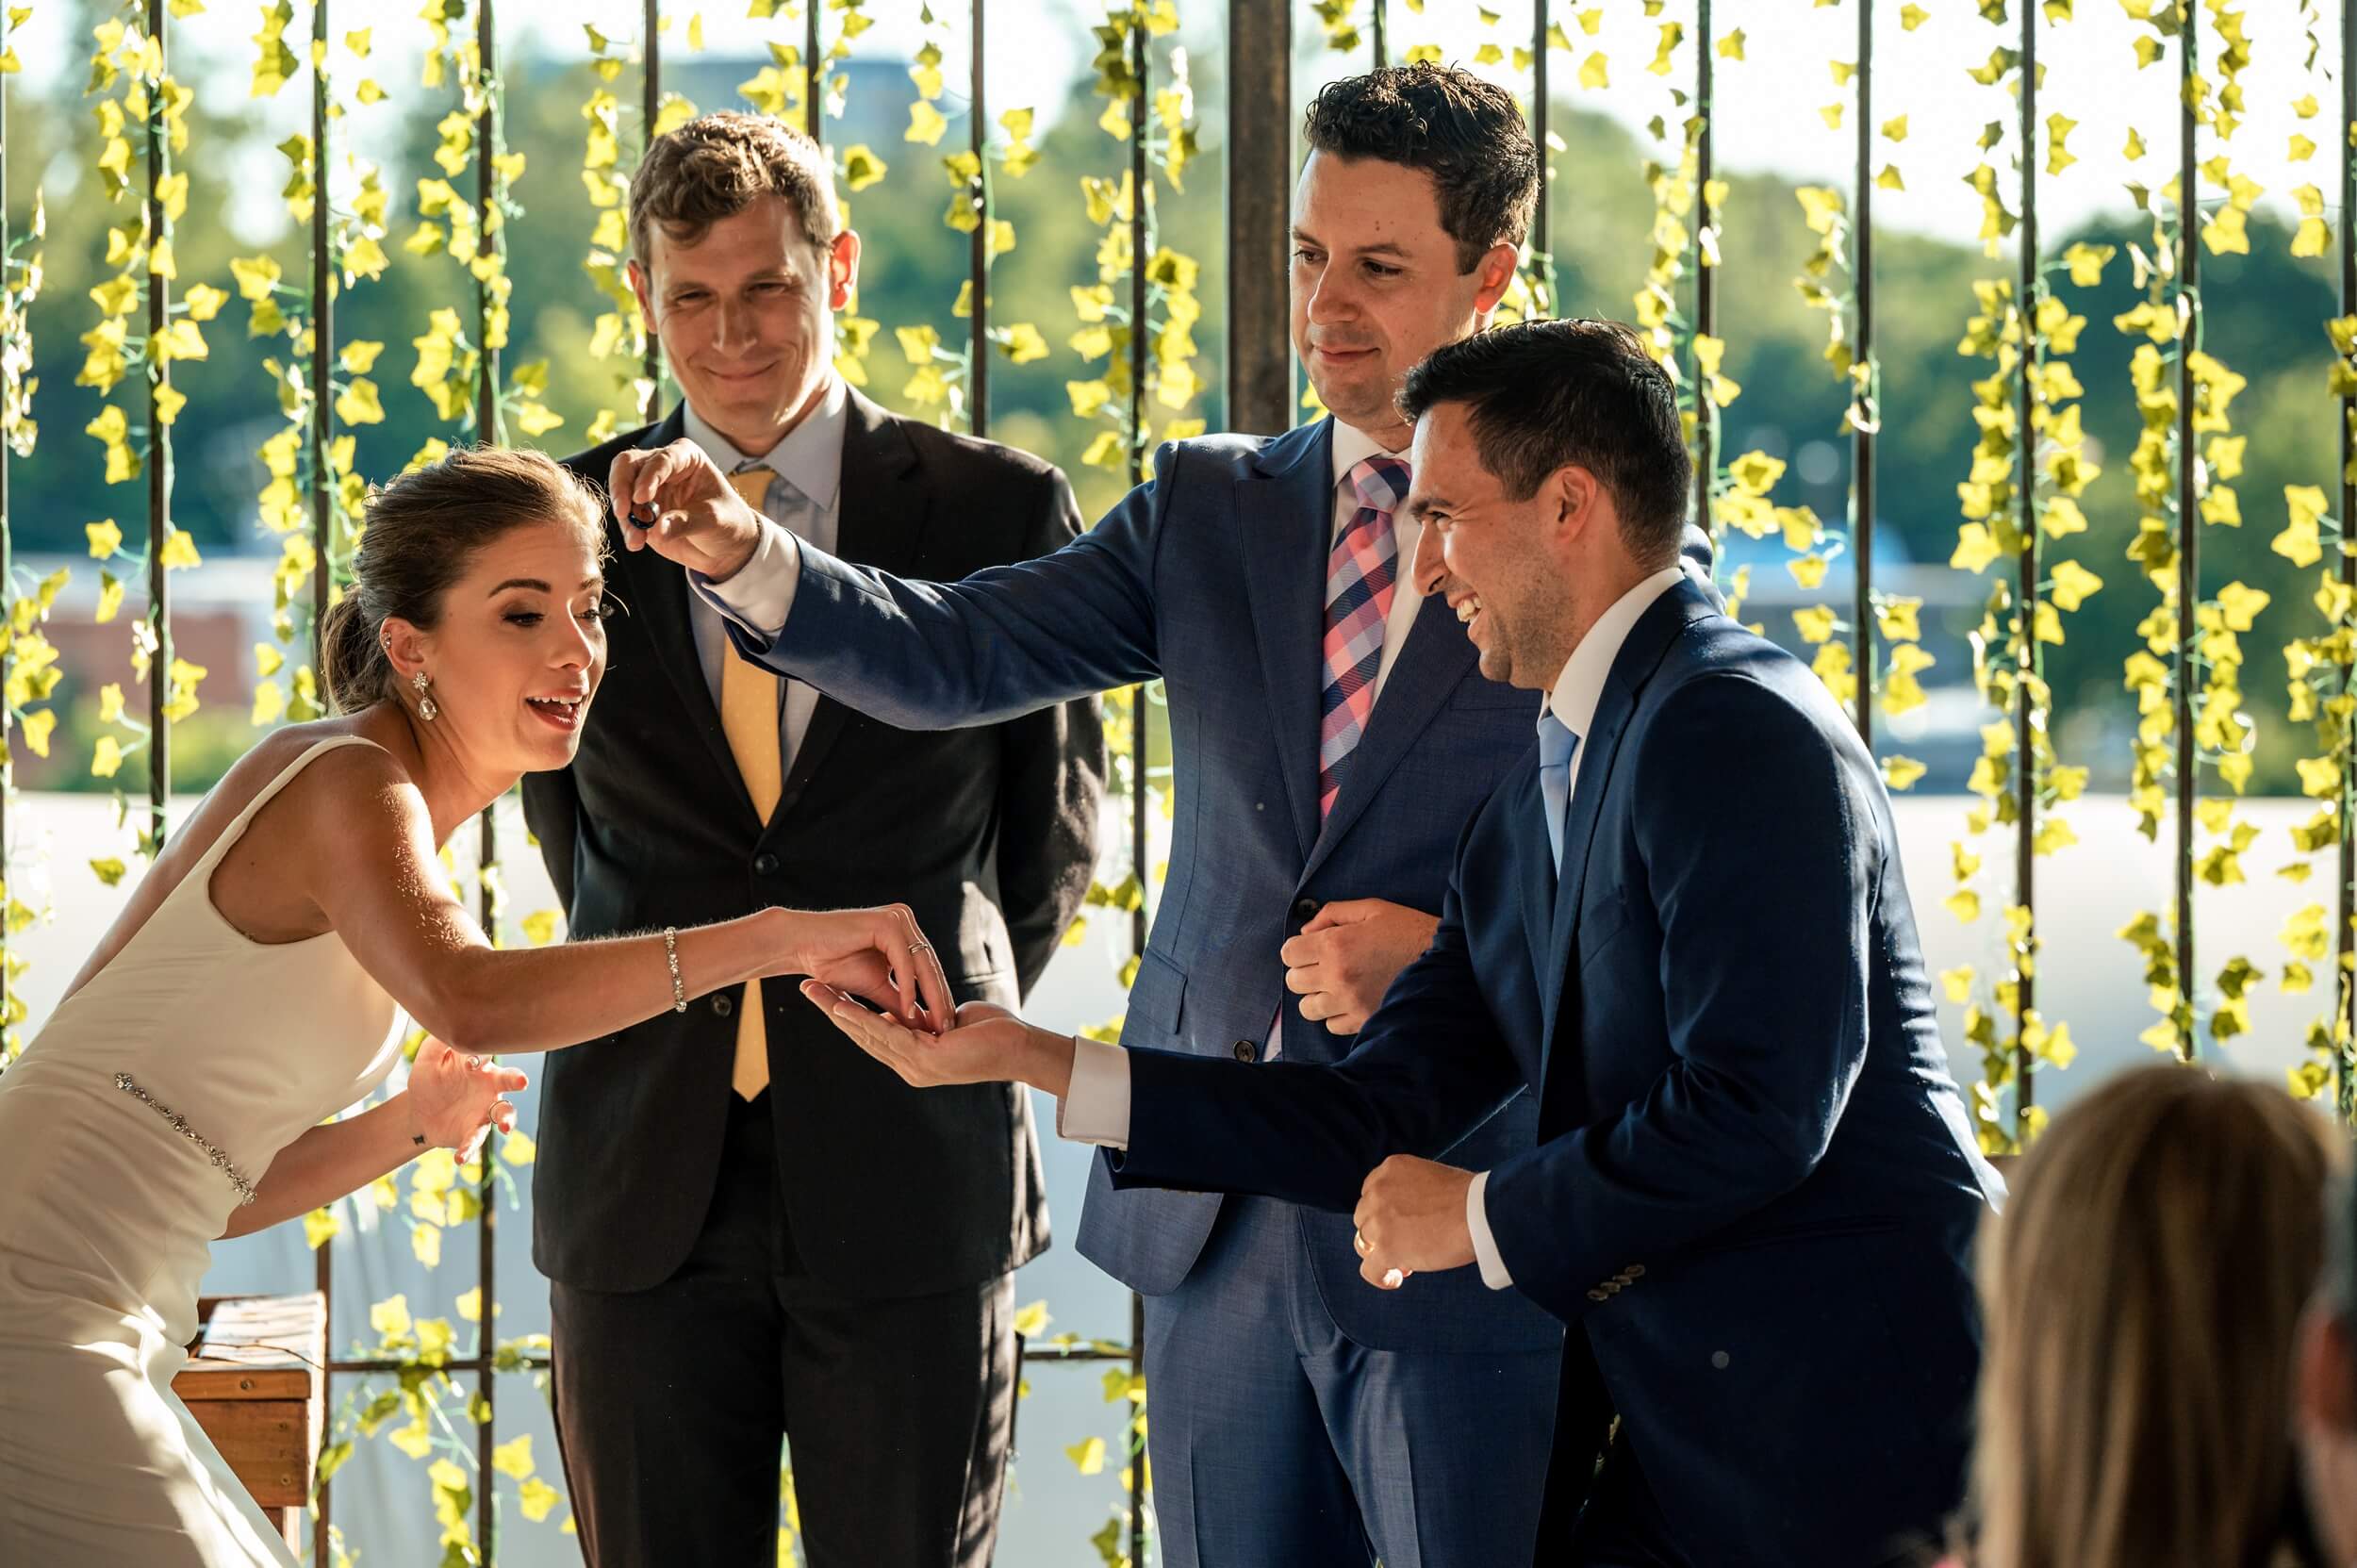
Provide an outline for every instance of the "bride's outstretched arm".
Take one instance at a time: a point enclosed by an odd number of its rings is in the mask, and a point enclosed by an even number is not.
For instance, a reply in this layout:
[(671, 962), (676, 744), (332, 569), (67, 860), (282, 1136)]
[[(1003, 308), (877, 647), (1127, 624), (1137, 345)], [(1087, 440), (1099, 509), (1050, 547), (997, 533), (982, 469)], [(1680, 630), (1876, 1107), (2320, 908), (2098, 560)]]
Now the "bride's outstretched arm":
[(553, 1048), (609, 1034), (707, 993), (770, 975), (810, 975), (885, 1007), (903, 1022), (929, 1032), (954, 1008), (945, 973), (904, 906), (821, 913), (768, 909), (739, 918), (677, 932), (518, 949), (496, 949), (451, 890), (439, 866), (426, 804), (395, 762), (371, 748), (352, 747), (314, 766), (335, 769), (329, 788), (306, 792), (301, 866), (312, 895), (351, 953), (417, 1022), (462, 1051), (509, 1053)]
[(454, 1050), (440, 1040), (429, 1039), (420, 1048), (405, 1089), (357, 1115), (309, 1129), (280, 1151), (255, 1186), (255, 1201), (234, 1210), (223, 1237), (244, 1235), (310, 1212), (365, 1186), (431, 1147), (453, 1148), (464, 1162), (493, 1127), (512, 1131), (515, 1110), (505, 1097), (526, 1085), (524, 1073)]

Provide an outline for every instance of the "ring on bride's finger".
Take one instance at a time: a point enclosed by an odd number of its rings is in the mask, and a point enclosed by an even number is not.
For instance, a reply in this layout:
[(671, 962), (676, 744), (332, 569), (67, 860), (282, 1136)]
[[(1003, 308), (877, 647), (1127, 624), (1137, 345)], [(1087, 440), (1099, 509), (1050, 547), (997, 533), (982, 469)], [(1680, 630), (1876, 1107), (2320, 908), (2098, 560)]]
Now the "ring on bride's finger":
[(910, 944), (912, 951), (919, 950), (928, 951), (933, 951), (932, 946), (929, 941), (918, 939)]
[(1353, 1245), (1360, 1255), (1364, 1256), (1370, 1255), (1371, 1249), (1361, 1232), (1354, 1230)]

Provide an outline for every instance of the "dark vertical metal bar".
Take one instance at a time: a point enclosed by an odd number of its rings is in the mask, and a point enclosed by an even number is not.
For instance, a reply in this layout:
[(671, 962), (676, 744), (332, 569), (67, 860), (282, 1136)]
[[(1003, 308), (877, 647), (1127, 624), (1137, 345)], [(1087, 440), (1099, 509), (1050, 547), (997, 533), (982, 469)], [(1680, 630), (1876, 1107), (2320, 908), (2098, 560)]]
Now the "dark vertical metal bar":
[[(171, 446), (160, 414), (160, 393), (170, 386), (169, 360), (152, 349), (147, 379), (149, 618), (156, 644), (150, 663), (149, 837), (151, 853), (159, 853), (166, 836), (171, 779), (168, 698), (172, 645), (165, 545), (170, 531)], [(145, 135), (147, 174), (146, 223), (150, 251), (166, 238), (166, 219), (158, 186), (170, 171), (164, 81), (168, 78), (169, 61), (165, 0), (146, 0), (146, 26), (157, 46), (157, 74), (149, 85)], [(147, 289), (149, 341), (157, 344), (168, 327), (170, 282), (151, 270)]]
[(1372, 0), (1372, 19), (1371, 29), (1374, 69), (1380, 71), (1388, 65), (1387, 22), (1388, 0)]
[[(1851, 537), (1855, 581), (1854, 633), (1857, 683), (1854, 719), (1862, 744), (1872, 754), (1878, 625), (1873, 607), (1874, 432), (1854, 421)], [(1873, 134), (1872, 61), (1874, 0), (1857, 0), (1856, 202), (1853, 224), (1851, 271), (1854, 305), (1854, 354), (1871, 374), (1874, 327), (1872, 257), (1873, 180), (1871, 138)], [(1857, 400), (1854, 382), (1850, 389), (1854, 405)]]
[[(2016, 512), (2021, 536), (2015, 619), (2018, 643), (2015, 690), (2017, 830), (2016, 904), (2031, 912), (2030, 930), (2024, 939), (2034, 954), (2036, 938), (2035, 858), (2038, 778), (2035, 751), (2033, 687), (2043, 672), (2034, 621), (2041, 577), (2040, 545), (2035, 499), (2036, 473), (2035, 376), (2040, 352), (2035, 317), (2039, 272), (2035, 113), (2037, 93), (2036, 28), (2039, 7), (2026, 2), (2019, 6), (2020, 63), (2019, 142), (2021, 203), (2017, 305), (2022, 329), (2017, 391)], [(2021, 1041), (2036, 997), (2035, 965), (2026, 958), (2017, 968), (2015, 1074), (2017, 1142), (2026, 1141), (2034, 1097), (2034, 1060)]]
[[(651, 146), (659, 114), (662, 96), (660, 60), (660, 0), (644, 0), (642, 15), (642, 128), (647, 145)], [(660, 342), (652, 330), (647, 332), (642, 373), (648, 386), (641, 417), (651, 422), (661, 415), (663, 366)]]
[[(2337, 854), (2336, 1025), (2334, 1081), (2336, 1112), (2345, 1123), (2357, 1116), (2357, 1073), (2352, 1070), (2350, 1039), (2357, 1039), (2357, 974), (2352, 974), (2352, 925), (2357, 922), (2357, 838), (2352, 837), (2352, 810), (2357, 808), (2357, 787), (2352, 787), (2352, 773), (2357, 773), (2357, 713), (2344, 721)], [(2341, 138), (2339, 252), (2341, 314), (2357, 314), (2357, 161), (2353, 161), (2351, 141), (2345, 129)], [(2357, 558), (2347, 548), (2353, 519), (2357, 519), (2357, 426), (2351, 425), (2357, 404), (2344, 398), (2339, 406), (2341, 470), (2339, 516), (2344, 546), (2339, 556), (2340, 580), (2344, 586), (2357, 591)], [(2357, 121), (2357, 0), (2342, 0), (2341, 123), (2344, 128)], [(2350, 664), (2340, 666), (2340, 692), (2348, 696), (2353, 681)], [(4, 514), (0, 514), (0, 536), (5, 532)]]
[[(1713, 51), (1711, 0), (1697, 0), (1697, 65), (1695, 111), (1703, 123), (1697, 148), (1695, 256), (1695, 334), (1717, 337), (1714, 269), (1706, 264), (1704, 241), (1714, 217), (1707, 189), (1713, 176)], [(1697, 522), (1717, 541), (1717, 527), (1710, 504), (1715, 482), (1717, 414), (1697, 363), (1693, 372), (1693, 393), (1696, 420), (1695, 510)]]
[[(1128, 17), (1135, 102), (1130, 146), (1131, 213), (1129, 443), (1127, 461), (1131, 487), (1142, 481), (1145, 456), (1146, 368), (1149, 363), (1146, 273), (1151, 236), (1148, 223), (1150, 169), (1146, 155), (1146, 113), (1149, 103), (1149, 36), (1142, 16), (1134, 12)], [(1131, 850), (1139, 900), (1132, 917), (1132, 951), (1143, 956), (1148, 936), (1147, 880), (1149, 876), (1147, 792), (1149, 689), (1143, 682), (1132, 688)], [(1141, 1458), (1131, 1460), (1128, 1491), (1128, 1556), (1131, 1564), (1145, 1564), (1146, 1466)], [(1143, 1299), (1131, 1293), (1131, 1363), (1133, 1371), (1143, 1371)]]
[(970, 237), (969, 269), (971, 296), (967, 402), (969, 432), (979, 437), (987, 436), (989, 423), (989, 239), (993, 220), (992, 190), (985, 155), (986, 140), (985, 0), (971, 0), (970, 148), (976, 165), (969, 197), (979, 221)]
[(312, 580), (312, 657), (315, 675), (320, 668), (321, 628), (330, 603), (336, 533), (336, 488), (329, 469), (329, 452), (333, 437), (334, 403), (329, 393), (333, 358), (333, 299), (335, 275), (329, 243), (328, 82), (323, 61), (328, 39), (329, 0), (315, 0), (313, 36), (315, 57), (311, 128), (315, 193), (310, 236), (312, 329), (310, 451), (312, 526), (316, 563)]
[[(333, 431), (333, 400), (328, 391), (333, 341), (332, 263), (329, 242), (328, 136), (328, 86), (324, 59), (329, 32), (330, 0), (314, 0), (312, 125), (315, 197), (310, 237), (310, 281), (313, 336), (310, 475), (314, 553), (310, 651), (315, 681), (323, 668), (323, 628), (331, 595), (336, 528), (336, 487), (330, 471), (328, 455)], [(319, 1482), (313, 1529), (312, 1563), (323, 1566), (331, 1561), (330, 1482)], [(321, 1295), (332, 1342), (334, 1301), (331, 1237), (315, 1250), (315, 1288)], [(334, 1373), (321, 1371), (321, 1399), (332, 1410)]]
[(2192, 1015), (2196, 983), (2193, 916), (2193, 833), (2198, 763), (2193, 728), (2193, 683), (2199, 569), (2192, 420), (2195, 388), (2189, 355), (2197, 345), (2200, 317), (2199, 284), (2197, 123), (2193, 95), (2198, 50), (2198, 7), (2181, 7), (2183, 20), (2180, 98), (2180, 157), (2177, 253), (2177, 294), (2180, 324), (2178, 400), (2178, 645), (2174, 662), (2177, 791), (2176, 850), (2176, 963), (2181, 996), (2189, 1018), (2180, 1047), (2181, 1058), (2191, 1062), (2199, 1053), (2199, 1018)]
[(1534, 76), (1530, 122), (1540, 173), (1530, 235), (1533, 281), (1544, 295), (1541, 303), (1547, 315), (1561, 313), (1556, 295), (1556, 276), (1549, 239), (1551, 159), (1547, 142), (1550, 120), (1548, 43), (1549, 0), (1533, 0), (1531, 43)]
[(805, 18), (804, 56), (806, 109), (806, 131), (814, 141), (825, 146), (823, 94), (825, 73), (820, 52), (820, 15), (823, 0), (803, 0)]
[[(487, 1140), (480, 1153), (478, 1246), (481, 1358), (476, 1372), (483, 1416), (476, 1428), (477, 1475), (477, 1539), (486, 1564), (497, 1562), (495, 1475), (490, 1461), (495, 1446), (496, 1378), (488, 1358), (488, 1341), (497, 1320), (495, 1171), (498, 1155)], [(490, 222), (500, 189), (494, 162), (501, 150), (503, 86), (498, 64), (494, 0), (477, 0), (478, 84), (483, 96), (476, 129), (477, 198), (486, 247), (505, 261), (505, 221), (493, 230)], [(486, 445), (501, 443), (499, 413), (500, 353), (490, 342), (489, 319), (493, 299), (489, 284), (477, 280), (478, 332), (477, 440)], [(497, 940), (493, 873), (499, 860), (494, 804), (481, 812), (478, 866), (479, 919), (486, 933)]]
[(1225, 204), (1228, 248), (1226, 287), (1228, 328), (1224, 429), (1265, 435), (1280, 434), (1291, 426), (1294, 415), (1289, 319), (1289, 193), (1293, 166), (1290, 78), (1293, 41), (1291, 6), (1260, 0), (1228, 0), (1228, 145)]

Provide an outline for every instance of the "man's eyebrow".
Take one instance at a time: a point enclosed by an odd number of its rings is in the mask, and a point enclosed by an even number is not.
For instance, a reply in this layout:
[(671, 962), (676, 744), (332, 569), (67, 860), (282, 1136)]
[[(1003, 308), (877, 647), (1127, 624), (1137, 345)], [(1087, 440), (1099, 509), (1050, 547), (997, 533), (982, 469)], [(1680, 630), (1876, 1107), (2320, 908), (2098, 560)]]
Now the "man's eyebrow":
[[(1376, 244), (1355, 248), (1349, 253), (1358, 256), (1388, 256), (1409, 260), (1409, 253), (1396, 242), (1387, 240)], [(1322, 242), (1299, 225), (1294, 225), (1291, 232), (1294, 240), (1324, 248)]]

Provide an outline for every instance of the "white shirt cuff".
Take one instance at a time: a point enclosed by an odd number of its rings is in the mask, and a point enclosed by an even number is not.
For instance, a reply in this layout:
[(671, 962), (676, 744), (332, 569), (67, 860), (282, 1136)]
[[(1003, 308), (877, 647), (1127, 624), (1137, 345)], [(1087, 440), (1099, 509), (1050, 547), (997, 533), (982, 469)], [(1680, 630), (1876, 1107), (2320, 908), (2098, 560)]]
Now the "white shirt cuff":
[(1130, 1077), (1127, 1052), (1122, 1048), (1075, 1035), (1075, 1054), (1067, 1092), (1058, 1106), (1057, 1134), (1069, 1141), (1127, 1149), (1130, 1127)]
[(1486, 1187), (1489, 1172), (1485, 1171), (1475, 1175), (1468, 1189), (1466, 1203), (1466, 1218), (1482, 1280), (1492, 1290), (1510, 1289), (1514, 1282), (1501, 1257), (1486, 1216)]
[(715, 582), (697, 570), (688, 572), (690, 584), (713, 606), (764, 642), (773, 641), (785, 625), (799, 582), (801, 562), (799, 542), (790, 531), (765, 517), (760, 520), (760, 536), (754, 553), (740, 569), (724, 581)]

